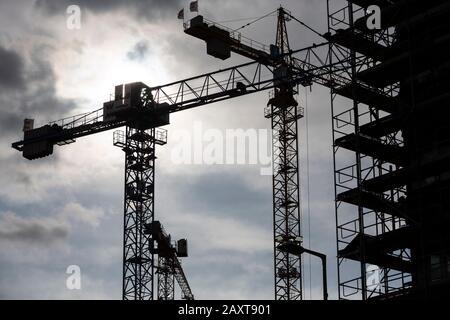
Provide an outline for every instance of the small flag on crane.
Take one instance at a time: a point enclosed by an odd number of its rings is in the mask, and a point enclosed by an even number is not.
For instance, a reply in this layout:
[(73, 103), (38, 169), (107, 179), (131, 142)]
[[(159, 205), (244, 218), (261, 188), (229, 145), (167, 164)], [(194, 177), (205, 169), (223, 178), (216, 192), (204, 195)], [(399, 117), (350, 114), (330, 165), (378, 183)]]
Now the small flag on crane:
[(198, 1), (192, 1), (190, 4), (190, 11), (193, 12), (198, 12)]
[(184, 21), (184, 9), (181, 9), (178, 14), (177, 18), (179, 19), (183, 19)]

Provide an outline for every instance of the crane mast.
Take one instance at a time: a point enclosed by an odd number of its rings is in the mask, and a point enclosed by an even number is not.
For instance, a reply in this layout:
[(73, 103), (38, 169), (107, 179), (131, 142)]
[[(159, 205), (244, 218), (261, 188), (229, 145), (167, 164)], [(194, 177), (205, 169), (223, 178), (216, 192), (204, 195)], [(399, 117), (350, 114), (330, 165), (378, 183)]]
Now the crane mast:
[(273, 192), (274, 262), (275, 300), (302, 300), (302, 269), (301, 256), (295, 256), (279, 249), (279, 245), (287, 241), (301, 238), (301, 227), (299, 187), (298, 134), (297, 120), (303, 117), (303, 109), (299, 107), (294, 97), (297, 92), (293, 89), (295, 85), (288, 76), (292, 73), (292, 60), (289, 54), (290, 50), (286, 26), (284, 8), (280, 8), (278, 14), (278, 22), (276, 42), (276, 46), (282, 57), (279, 62), (276, 71), (288, 77), (285, 81), (276, 82), (272, 97), (269, 101), (270, 114), (266, 114), (266, 118), (271, 118), (272, 136)]
[(124, 140), (120, 139), (121, 135), (116, 134), (114, 144), (122, 148), (125, 154), (125, 179), (124, 202), (124, 234), (123, 257), (123, 299), (130, 300), (144, 300), (153, 299), (154, 255), (149, 249), (153, 244), (152, 235), (145, 233), (144, 224), (154, 223), (154, 199), (155, 167), (155, 147), (157, 143), (164, 144), (164, 140), (157, 140), (155, 133), (155, 128), (144, 130), (127, 126)]

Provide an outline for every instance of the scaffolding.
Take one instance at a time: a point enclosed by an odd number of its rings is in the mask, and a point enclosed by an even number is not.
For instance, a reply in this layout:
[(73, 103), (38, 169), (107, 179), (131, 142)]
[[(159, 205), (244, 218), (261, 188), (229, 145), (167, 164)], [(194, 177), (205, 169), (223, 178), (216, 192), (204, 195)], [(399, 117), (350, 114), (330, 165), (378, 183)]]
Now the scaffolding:
[[(333, 138), (338, 279), (340, 299), (382, 299), (416, 297), (433, 297), (447, 295), (450, 269), (449, 256), (450, 238), (444, 226), (448, 225), (450, 204), (445, 199), (450, 196), (449, 168), (445, 164), (450, 155), (449, 129), (446, 106), (449, 102), (448, 86), (450, 27), (447, 17), (450, 11), (450, 2), (441, 0), (430, 2), (417, 1), (349, 0), (344, 7), (335, 7), (328, 1), (328, 36), (330, 40), (329, 55), (331, 60), (330, 76), (344, 78), (343, 84), (331, 83), (331, 99)], [(371, 29), (366, 21), (373, 13), (367, 11), (368, 6), (374, 4), (380, 7), (381, 29)]]
[(339, 293), (339, 299), (367, 299), (395, 294), (409, 289), (411, 282), (411, 257), (408, 239), (411, 234), (402, 201), (406, 196), (406, 188), (401, 179), (395, 179), (391, 177), (399, 177), (406, 163), (403, 140), (399, 127), (400, 122), (396, 115), (396, 103), (399, 92), (399, 83), (393, 83), (383, 87), (375, 86), (361, 80), (361, 75), (369, 71), (384, 59), (388, 49), (395, 41), (394, 29), (390, 28), (374, 31), (367, 28), (365, 22), (367, 14), (365, 1), (348, 1), (344, 7), (334, 7), (328, 0), (328, 34), (331, 40), (329, 50), (331, 64), (330, 73), (344, 79), (344, 84), (335, 84), (331, 86), (331, 104), (332, 114), (336, 226)]

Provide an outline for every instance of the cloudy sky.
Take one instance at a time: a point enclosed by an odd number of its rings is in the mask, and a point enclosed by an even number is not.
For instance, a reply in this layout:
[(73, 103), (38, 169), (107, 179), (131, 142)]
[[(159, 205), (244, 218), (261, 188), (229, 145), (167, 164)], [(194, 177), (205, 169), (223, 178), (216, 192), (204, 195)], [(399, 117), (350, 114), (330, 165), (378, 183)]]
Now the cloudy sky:
[[(155, 86), (248, 61), (235, 55), (225, 62), (208, 56), (202, 42), (183, 33), (182, 21), (177, 19), (178, 10), (188, 6), (188, 1), (178, 0), (88, 1), (34, 0), (0, 0), (0, 299), (121, 299), (124, 152), (112, 145), (112, 131), (80, 139), (75, 144), (56, 148), (52, 157), (30, 162), (9, 147), (11, 143), (22, 138), (21, 127), (24, 118), (34, 118), (37, 126), (68, 116), (99, 108), (110, 96), (117, 84), (138, 81)], [(270, 122), (263, 116), (269, 93), (261, 93), (171, 115), (168, 144), (158, 149), (156, 185), (156, 217), (175, 238), (188, 238), (191, 256), (182, 262), (196, 299), (273, 299), (272, 224), (272, 196), (271, 177), (261, 175), (259, 165), (209, 165), (181, 164), (173, 161), (173, 152), (178, 145), (177, 136), (193, 137), (195, 125), (225, 133), (227, 129), (270, 129)], [(335, 230), (329, 95), (328, 90), (316, 85), (312, 91), (302, 89), (298, 99), (307, 109), (307, 119), (300, 120), (301, 148), (302, 209), (305, 245), (328, 254), (330, 298), (336, 298)], [(326, 32), (326, 0), (295, 0), (274, 2), (269, 0), (199, 0), (200, 13), (211, 20), (236, 28), (277, 8), (280, 3), (294, 15), (321, 32)], [(305, 263), (305, 299), (321, 298), (320, 262), (306, 258)], [(274, 42), (276, 17), (272, 15), (242, 30), (243, 34), (266, 44)], [(292, 20), (288, 25), (292, 49), (301, 48), (322, 40)], [(82, 290), (67, 290), (66, 285), (66, 268), (70, 265), (80, 265), (82, 276)], [(72, 4), (80, 5), (82, 17), (80, 30), (68, 30), (66, 8)]]

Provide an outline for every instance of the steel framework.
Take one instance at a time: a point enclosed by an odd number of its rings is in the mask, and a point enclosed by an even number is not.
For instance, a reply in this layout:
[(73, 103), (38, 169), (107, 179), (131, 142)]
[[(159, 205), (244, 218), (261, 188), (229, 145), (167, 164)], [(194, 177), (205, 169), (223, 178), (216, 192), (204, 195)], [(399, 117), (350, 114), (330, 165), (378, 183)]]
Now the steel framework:
[(174, 263), (173, 258), (163, 257), (165, 256), (158, 256), (158, 267), (157, 271), (158, 277), (158, 300), (174, 300), (175, 294), (175, 286), (174, 267)]
[[(401, 246), (395, 246), (392, 239), (407, 235), (408, 220), (402, 202), (406, 195), (406, 185), (388, 183), (387, 176), (394, 176), (400, 172), (405, 164), (404, 157), (404, 146), (398, 119), (395, 115), (395, 101), (399, 92), (399, 84), (395, 83), (381, 88), (360, 80), (360, 74), (378, 64), (383, 58), (383, 53), (394, 43), (394, 33), (392, 29), (368, 30), (365, 23), (370, 14), (366, 10), (367, 1), (360, 1), (358, 6), (349, 1), (344, 7), (336, 7), (328, 0), (328, 34), (331, 40), (329, 50), (332, 65), (338, 64), (345, 67), (340, 71), (333, 67), (329, 68), (331, 73), (347, 80), (345, 85), (332, 84), (331, 89), (331, 102), (333, 135), (336, 225), (339, 299), (368, 299), (401, 293), (409, 288), (411, 279), (410, 248)], [(350, 105), (347, 101), (339, 100), (339, 95), (350, 99)], [(378, 242), (380, 246), (374, 251), (374, 242)], [(383, 248), (382, 241), (390, 249)]]

